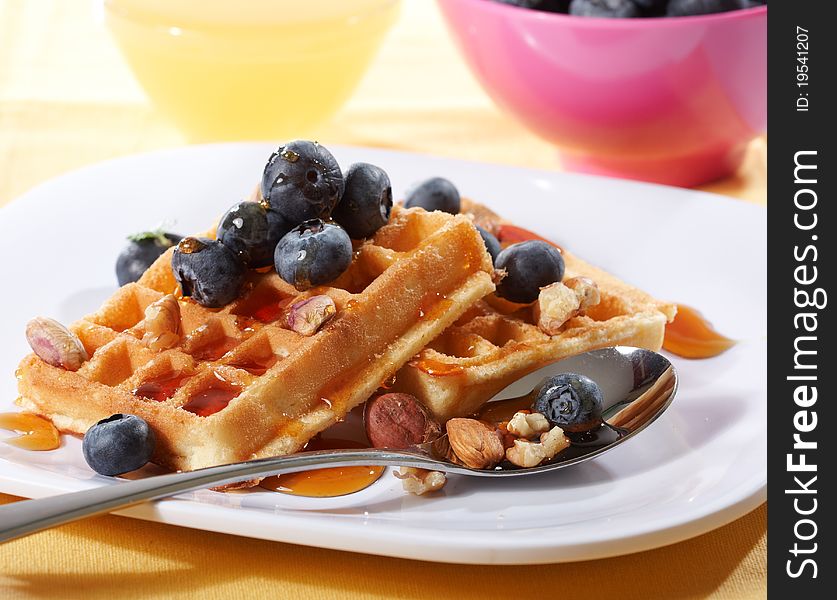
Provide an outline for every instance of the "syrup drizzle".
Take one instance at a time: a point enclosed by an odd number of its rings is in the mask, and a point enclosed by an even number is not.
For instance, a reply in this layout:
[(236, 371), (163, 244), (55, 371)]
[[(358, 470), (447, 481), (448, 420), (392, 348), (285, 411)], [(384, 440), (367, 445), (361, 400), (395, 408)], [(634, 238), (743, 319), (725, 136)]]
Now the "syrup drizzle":
[(192, 355), (199, 360), (214, 361), (219, 359), (232, 349), (237, 346), (238, 342), (235, 338), (228, 336), (223, 336), (212, 342), (198, 348)]
[(695, 309), (686, 305), (678, 304), (676, 318), (666, 326), (663, 348), (672, 353), (685, 358), (708, 358), (716, 356), (724, 352), (736, 344), (735, 340), (730, 339), (716, 331), (708, 321)]
[(27, 450), (40, 451), (56, 450), (60, 445), (60, 436), (58, 431), (52, 423), (40, 416), (29, 413), (0, 413), (0, 428), (17, 432), (18, 436), (3, 440), (8, 444)]
[(162, 402), (171, 398), (182, 385), (185, 380), (190, 376), (182, 373), (168, 373), (157, 378), (144, 382), (132, 391), (132, 394), (138, 397), (158, 402)]
[[(354, 493), (367, 487), (379, 479), (385, 467), (375, 466), (355, 466), (353, 467), (336, 467), (274, 476), (266, 478), (260, 483), (261, 487), (274, 491), (294, 495), (312, 497), (334, 497)], [(368, 446), (356, 441), (341, 439), (326, 439), (316, 438), (309, 442), (305, 449), (307, 451), (331, 449), (363, 448)]]
[(233, 399), (238, 396), (241, 391), (239, 387), (219, 379), (219, 381), (213, 383), (208, 387), (196, 393), (184, 404), (182, 408), (199, 416), (206, 417), (217, 413), (224, 409), (229, 403)]

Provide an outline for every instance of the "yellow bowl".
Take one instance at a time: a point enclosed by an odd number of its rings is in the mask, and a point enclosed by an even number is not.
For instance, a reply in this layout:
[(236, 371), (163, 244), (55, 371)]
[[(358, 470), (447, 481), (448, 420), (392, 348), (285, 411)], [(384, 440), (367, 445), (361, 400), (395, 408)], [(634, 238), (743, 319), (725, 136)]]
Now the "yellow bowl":
[(138, 80), (157, 107), (172, 118), (192, 141), (251, 139), (275, 139), (299, 137), (331, 116), (348, 98), (360, 80), (398, 14), (399, 0), (253, 0), (242, 2), (223, 0), (105, 0), (106, 23)]

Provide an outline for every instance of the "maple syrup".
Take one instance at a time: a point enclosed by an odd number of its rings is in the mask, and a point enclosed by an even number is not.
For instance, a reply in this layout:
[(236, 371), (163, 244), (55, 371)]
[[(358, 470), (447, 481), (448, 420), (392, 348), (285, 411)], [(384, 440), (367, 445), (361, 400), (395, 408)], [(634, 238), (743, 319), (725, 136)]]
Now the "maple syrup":
[(431, 320), (439, 318), (444, 312), (448, 311), (454, 302), (445, 296), (437, 292), (438, 293), (428, 293), (423, 297), (419, 307), (418, 314), (418, 319), (429, 319)]
[(216, 413), (224, 409), (232, 399), (239, 395), (241, 391), (239, 387), (229, 383), (220, 380), (217, 382), (213, 382), (211, 386), (196, 393), (184, 404), (182, 408), (199, 416), (207, 417)]
[(158, 402), (162, 402), (171, 398), (182, 385), (182, 383), (191, 376), (181, 373), (168, 373), (157, 378), (150, 380), (144, 382), (132, 391), (133, 395), (144, 399)]
[(491, 423), (501, 423), (508, 422), (517, 412), (524, 411), (531, 412), (532, 405), (536, 397), (539, 390), (535, 389), (529, 394), (519, 397), (485, 404), (476, 415), (477, 419)]
[(207, 244), (200, 240), (194, 237), (187, 237), (178, 242), (177, 250), (183, 254), (190, 254), (199, 252), (203, 250), (207, 247)]
[[(335, 467), (268, 477), (261, 482), (261, 487), (274, 491), (294, 495), (312, 497), (334, 497), (354, 493), (366, 488), (379, 479), (385, 467), (375, 466), (354, 466), (352, 467)], [(305, 447), (306, 451), (333, 449), (363, 448), (368, 446), (359, 442), (348, 440), (315, 438)]]
[(192, 354), (197, 360), (213, 361), (218, 360), (228, 352), (238, 345), (238, 340), (230, 336), (223, 336), (206, 345), (200, 347)]
[(525, 241), (536, 240), (543, 241), (553, 246), (563, 253), (563, 248), (559, 245), (533, 232), (517, 226), (508, 224), (501, 224), (498, 229), (497, 236), (498, 240), (504, 248), (513, 244)]
[(686, 305), (678, 304), (675, 319), (670, 323), (666, 325), (663, 348), (672, 353), (685, 358), (708, 358), (716, 356), (731, 348), (737, 342), (718, 333), (706, 319), (695, 309)]
[(256, 376), (261, 376), (278, 361), (278, 357), (273, 354), (262, 357), (243, 357), (233, 362), (228, 363), (230, 366), (244, 370)]
[(240, 307), (234, 313), (240, 317), (252, 319), (265, 324), (274, 322), (281, 317), (290, 299), (283, 296), (279, 291), (269, 287), (262, 287), (256, 289), (246, 297)]
[(19, 436), (4, 440), (8, 444), (27, 450), (44, 451), (57, 449), (60, 445), (60, 436), (58, 431), (50, 421), (40, 416), (29, 413), (0, 413), (0, 428), (17, 432)]
[(449, 376), (458, 374), (464, 371), (463, 367), (460, 365), (447, 363), (432, 359), (423, 358), (410, 362), (411, 366), (414, 366), (425, 373), (432, 376)]

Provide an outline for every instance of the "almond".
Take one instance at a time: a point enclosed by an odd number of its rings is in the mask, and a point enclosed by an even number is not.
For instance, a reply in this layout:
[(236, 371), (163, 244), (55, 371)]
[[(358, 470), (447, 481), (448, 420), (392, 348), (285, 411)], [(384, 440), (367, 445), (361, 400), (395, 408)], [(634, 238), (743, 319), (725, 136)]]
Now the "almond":
[(475, 469), (489, 469), (497, 465), (504, 458), (504, 450), (502, 441), (497, 431), (480, 421), (474, 419), (460, 418), (455, 418), (447, 421), (446, 428), (451, 448), (455, 454), (465, 466)]

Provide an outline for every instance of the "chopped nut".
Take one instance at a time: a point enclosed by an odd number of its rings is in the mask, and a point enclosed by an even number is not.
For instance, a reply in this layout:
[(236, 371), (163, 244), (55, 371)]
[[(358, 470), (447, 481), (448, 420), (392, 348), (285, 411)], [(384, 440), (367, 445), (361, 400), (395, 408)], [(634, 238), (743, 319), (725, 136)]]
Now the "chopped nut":
[(563, 282), (565, 286), (574, 291), (578, 297), (580, 305), (579, 312), (584, 312), (587, 308), (599, 304), (601, 297), (599, 289), (597, 285), (593, 280), (586, 277), (574, 277)]
[(541, 289), (537, 302), (533, 305), (534, 317), (540, 329), (548, 335), (554, 335), (558, 333), (565, 322), (576, 314), (580, 306), (578, 295), (572, 290), (559, 281)]
[(143, 324), (145, 331), (142, 340), (149, 349), (156, 351), (167, 350), (177, 345), (180, 340), (180, 309), (178, 301), (173, 295), (169, 294), (149, 305), (145, 311), (145, 318)]
[(287, 324), (290, 329), (305, 336), (315, 335), (319, 328), (336, 314), (336, 307), (332, 298), (326, 295), (315, 295), (295, 303), (290, 306), (287, 317)]
[(447, 480), (445, 474), (441, 472), (409, 467), (401, 467), (400, 472), (396, 472), (395, 476), (402, 480), (403, 489), (409, 493), (417, 495), (422, 495), (426, 493), (436, 491), (444, 487)]
[(546, 454), (546, 458), (550, 459), (570, 445), (570, 442), (565, 435), (561, 427), (556, 426), (540, 436), (540, 444), (544, 447)]
[(562, 429), (556, 426), (540, 436), (540, 442), (532, 442), (521, 439), (515, 440), (514, 446), (506, 450), (506, 458), (514, 464), (520, 467), (528, 468), (536, 466), (545, 460), (551, 459), (562, 450), (569, 446), (569, 440), (565, 437)]
[(475, 469), (486, 469), (494, 467), (503, 459), (504, 451), (501, 439), (497, 432), (484, 423), (475, 419), (455, 418), (447, 422), (446, 427), (450, 444), (453, 451), (465, 466)]
[(388, 393), (368, 401), (364, 413), (364, 422), (367, 435), (374, 448), (405, 448), (433, 441), (441, 435), (441, 428), (428, 411), (414, 396), (404, 393)]
[(548, 431), (551, 426), (544, 415), (540, 413), (531, 413), (517, 412), (508, 423), (506, 426), (508, 432), (518, 437), (531, 438), (535, 436)]
[(56, 320), (44, 317), (38, 317), (28, 322), (26, 328), (26, 338), (34, 353), (46, 363), (72, 371), (77, 371), (89, 357), (83, 345), (77, 336)]
[(542, 444), (521, 439), (514, 440), (514, 445), (506, 451), (506, 458), (515, 465), (526, 468), (537, 466), (546, 458), (546, 453)]
[(540, 329), (549, 335), (556, 335), (569, 319), (584, 313), (586, 309), (600, 303), (600, 294), (597, 284), (592, 280), (586, 277), (575, 277), (562, 282), (554, 283), (541, 289), (538, 300), (533, 306), (533, 313)]

